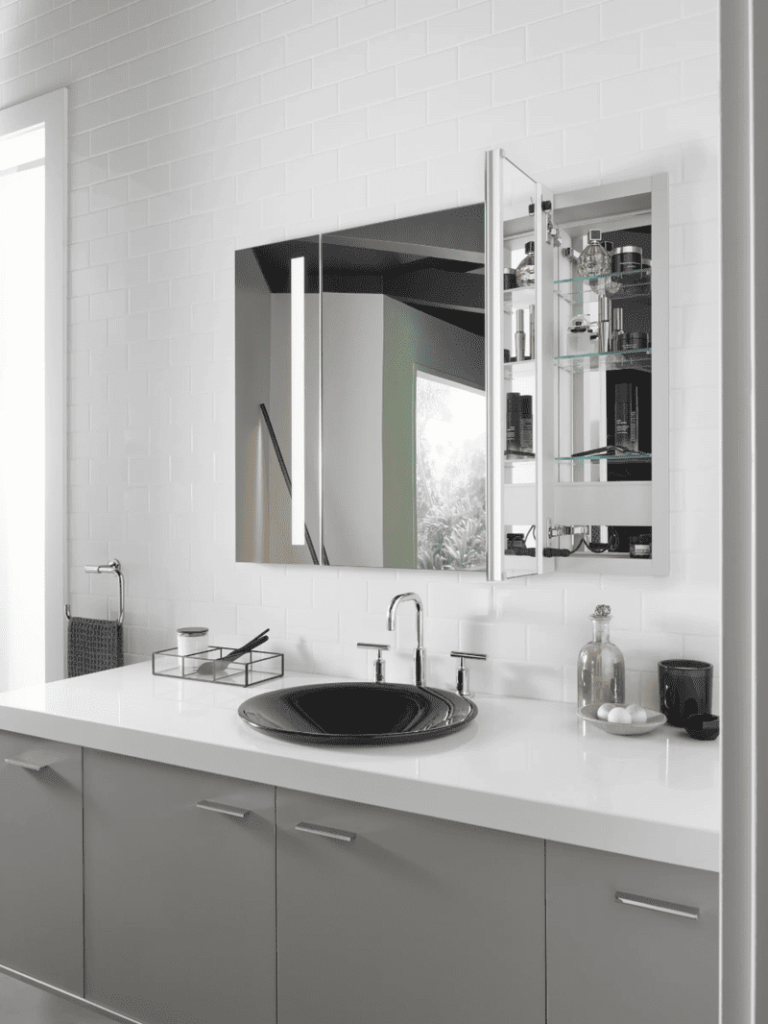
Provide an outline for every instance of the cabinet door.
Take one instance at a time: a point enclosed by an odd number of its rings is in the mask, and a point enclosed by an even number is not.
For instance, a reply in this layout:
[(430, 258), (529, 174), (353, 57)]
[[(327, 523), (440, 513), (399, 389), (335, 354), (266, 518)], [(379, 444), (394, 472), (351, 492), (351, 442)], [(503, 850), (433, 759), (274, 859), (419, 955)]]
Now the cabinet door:
[[(718, 1024), (718, 874), (555, 843), (547, 843), (547, 975), (549, 1024), (590, 1024), (619, 1021), (623, 1024)], [(618, 901), (615, 894), (653, 901), (660, 909)], [(697, 918), (664, 911), (685, 909), (698, 912)]]
[(274, 795), (273, 788), (164, 765), (87, 750), (84, 755), (85, 907), (85, 997), (149, 1024), (275, 1024)]
[[(389, 1024), (543, 1024), (545, 1012), (544, 887), (543, 842), (439, 820), (278, 789), (278, 998), (281, 1024), (332, 1022), (336, 1024)], [(296, 828), (328, 829), (331, 838)]]
[(83, 945), (82, 935), (82, 748), (2, 731), (0, 735), (0, 964), (82, 996)]

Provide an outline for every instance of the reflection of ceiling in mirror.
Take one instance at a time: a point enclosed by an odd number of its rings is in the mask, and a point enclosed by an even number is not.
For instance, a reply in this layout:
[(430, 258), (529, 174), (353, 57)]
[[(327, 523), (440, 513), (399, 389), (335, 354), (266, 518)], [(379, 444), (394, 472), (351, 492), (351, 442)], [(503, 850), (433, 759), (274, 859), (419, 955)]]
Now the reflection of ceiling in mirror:
[(484, 335), (484, 205), (476, 204), (324, 235), (322, 240), (323, 290), (327, 292), (387, 295), (420, 311), (480, 336)]
[(321, 272), (323, 292), (386, 295), (436, 318), (480, 336), (484, 336), (484, 204), (475, 204), (336, 232), (302, 239), (272, 243), (252, 249), (271, 293), (287, 293), (290, 288), (290, 259), (303, 254), (307, 261), (307, 292), (317, 293)]

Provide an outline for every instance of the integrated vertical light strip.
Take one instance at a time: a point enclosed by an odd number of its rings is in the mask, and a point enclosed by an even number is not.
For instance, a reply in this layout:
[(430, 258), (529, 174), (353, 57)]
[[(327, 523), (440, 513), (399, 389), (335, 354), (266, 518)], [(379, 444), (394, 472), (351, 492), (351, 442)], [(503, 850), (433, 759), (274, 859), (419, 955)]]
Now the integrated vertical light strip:
[(492, 581), (505, 580), (503, 499), (504, 487), (505, 393), (503, 375), (503, 281), (504, 259), (502, 179), (502, 151), (498, 149), (486, 152), (485, 183), (485, 304), (487, 436), (487, 578)]
[(291, 544), (302, 547), (305, 543), (305, 257), (291, 258), (291, 470), (292, 492), (291, 517)]

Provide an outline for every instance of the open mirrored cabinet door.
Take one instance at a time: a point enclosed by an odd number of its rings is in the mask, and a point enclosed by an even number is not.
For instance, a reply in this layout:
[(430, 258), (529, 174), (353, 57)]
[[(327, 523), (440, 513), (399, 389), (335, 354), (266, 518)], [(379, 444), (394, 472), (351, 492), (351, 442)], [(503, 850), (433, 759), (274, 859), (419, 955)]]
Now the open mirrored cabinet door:
[(485, 571), (487, 558), (484, 267), (484, 207), (479, 203), (328, 234), (322, 236), (322, 474), (323, 542), (331, 565), (396, 568)]
[(511, 162), (500, 149), (487, 153), (486, 170), (487, 221), (486, 226), (487, 275), (486, 282), (487, 331), (489, 563), (488, 578), (497, 581), (549, 570), (542, 559), (545, 545), (544, 501), (552, 487), (545, 454), (551, 449), (550, 402), (543, 386), (542, 369), (551, 340), (551, 312), (542, 300), (551, 271), (551, 260), (543, 259), (544, 247), (551, 244), (547, 229), (552, 217), (543, 200), (542, 187)]
[(239, 250), (236, 255), (236, 454), (237, 560), (281, 564), (327, 564), (322, 551), (320, 517), (320, 285), (319, 236)]

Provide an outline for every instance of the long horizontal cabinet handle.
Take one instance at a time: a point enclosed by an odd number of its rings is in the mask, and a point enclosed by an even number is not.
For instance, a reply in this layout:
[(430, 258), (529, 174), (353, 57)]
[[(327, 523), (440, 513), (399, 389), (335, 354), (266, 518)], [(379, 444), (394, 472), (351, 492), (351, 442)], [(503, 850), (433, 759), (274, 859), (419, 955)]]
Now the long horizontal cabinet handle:
[(701, 912), (698, 908), (661, 900), (657, 900), (624, 892), (616, 892), (615, 900), (625, 905), (634, 906), (695, 920), (699, 918)]
[(31, 771), (38, 772), (50, 766), (47, 764), (40, 764), (29, 761), (22, 758), (6, 757), (4, 762), (9, 765), (23, 768)]
[(356, 833), (337, 829), (305, 822), (300, 822), (295, 826), (295, 830), (335, 840), (337, 841), (350, 843), (354, 841), (356, 837)]
[(210, 800), (201, 800), (196, 805), (198, 809), (209, 811), (242, 820), (250, 813), (248, 809), (241, 808)]

